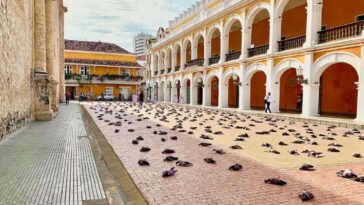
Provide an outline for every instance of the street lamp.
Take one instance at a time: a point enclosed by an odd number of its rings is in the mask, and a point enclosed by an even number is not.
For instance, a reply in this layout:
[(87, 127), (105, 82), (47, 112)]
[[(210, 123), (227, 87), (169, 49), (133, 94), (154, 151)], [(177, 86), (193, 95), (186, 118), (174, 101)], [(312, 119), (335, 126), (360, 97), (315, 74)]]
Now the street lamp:
[(200, 78), (199, 78), (197, 83), (197, 87), (199, 87), (203, 88), (204, 87), (203, 80)]
[(242, 84), (243, 83), (239, 82), (238, 75), (234, 74), (231, 76), (231, 78), (233, 81), (234, 86), (241, 86)]
[(303, 70), (302, 66), (299, 66), (296, 70), (297, 78), (297, 82), (300, 84), (306, 84), (307, 86), (308, 82), (308, 79), (304, 79), (304, 68)]

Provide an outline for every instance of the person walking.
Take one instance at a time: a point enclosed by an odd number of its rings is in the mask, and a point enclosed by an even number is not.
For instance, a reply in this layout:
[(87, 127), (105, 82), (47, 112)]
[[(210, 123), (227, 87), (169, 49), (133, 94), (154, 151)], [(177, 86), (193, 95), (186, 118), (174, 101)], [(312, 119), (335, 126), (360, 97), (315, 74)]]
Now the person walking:
[(268, 93), (264, 99), (265, 103), (265, 113), (269, 113), (267, 112), (271, 113), (270, 104), (271, 106), (272, 100), (271, 94), (269, 91)]
[(144, 100), (144, 95), (143, 91), (140, 91), (138, 98), (139, 97), (138, 101), (139, 99), (139, 106), (142, 108)]
[(69, 91), (67, 91), (66, 94), (66, 104), (69, 104), (70, 98), (71, 95)]
[(303, 98), (302, 97), (302, 93), (300, 93), (297, 98), (296, 103), (297, 103), (296, 107), (296, 111), (300, 113), (302, 112), (302, 102)]

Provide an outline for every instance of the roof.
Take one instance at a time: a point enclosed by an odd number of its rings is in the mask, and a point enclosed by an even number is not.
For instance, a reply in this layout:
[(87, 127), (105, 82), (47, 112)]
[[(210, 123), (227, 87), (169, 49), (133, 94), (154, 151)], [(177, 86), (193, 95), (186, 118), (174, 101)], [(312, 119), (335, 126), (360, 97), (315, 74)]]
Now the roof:
[(127, 54), (131, 54), (128, 51), (113, 43), (107, 43), (99, 41), (98, 42), (86, 41), (69, 40), (65, 40), (65, 49), (68, 50), (86, 51), (91, 52), (101, 52), (108, 53)]
[(65, 61), (65, 63), (81, 64), (88, 65), (95, 65), (112, 66), (124, 66), (137, 67), (141, 67), (139, 68), (143, 67), (137, 63), (133, 62), (112, 61), (110, 60), (99, 60), (81, 59), (76, 59), (66, 58)]

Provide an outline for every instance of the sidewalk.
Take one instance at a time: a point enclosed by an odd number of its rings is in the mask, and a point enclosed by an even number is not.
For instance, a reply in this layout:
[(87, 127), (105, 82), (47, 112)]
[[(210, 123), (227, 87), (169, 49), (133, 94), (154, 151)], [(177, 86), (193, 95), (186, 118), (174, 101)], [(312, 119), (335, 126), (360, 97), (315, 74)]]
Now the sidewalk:
[(13, 204), (22, 204), (26, 205), (39, 204), (82, 204), (83, 201), (89, 201), (105, 199), (105, 194), (100, 179), (87, 135), (81, 115), (79, 104), (71, 104), (67, 106), (61, 104), (58, 116), (53, 121), (47, 122), (32, 122), (26, 127), (13, 134), (4, 141), (0, 143), (0, 204), (8, 205)]

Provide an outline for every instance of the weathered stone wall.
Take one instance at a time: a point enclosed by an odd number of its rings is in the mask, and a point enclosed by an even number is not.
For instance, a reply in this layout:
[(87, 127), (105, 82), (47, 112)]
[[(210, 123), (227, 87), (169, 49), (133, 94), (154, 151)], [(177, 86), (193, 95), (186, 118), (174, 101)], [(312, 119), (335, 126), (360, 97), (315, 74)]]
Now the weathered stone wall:
[(31, 92), (31, 71), (33, 59), (33, 1), (21, 0), (0, 0), (0, 141), (8, 134), (25, 125), (31, 118), (32, 101)]

